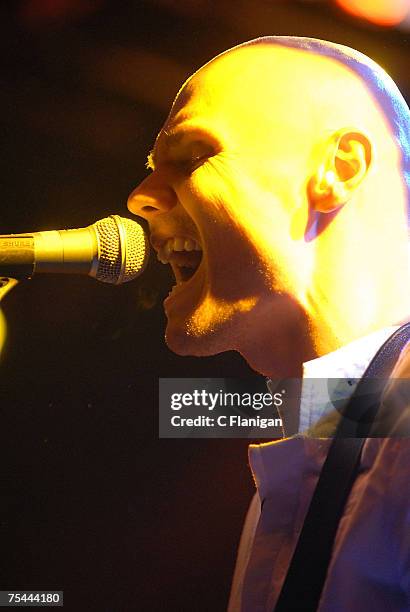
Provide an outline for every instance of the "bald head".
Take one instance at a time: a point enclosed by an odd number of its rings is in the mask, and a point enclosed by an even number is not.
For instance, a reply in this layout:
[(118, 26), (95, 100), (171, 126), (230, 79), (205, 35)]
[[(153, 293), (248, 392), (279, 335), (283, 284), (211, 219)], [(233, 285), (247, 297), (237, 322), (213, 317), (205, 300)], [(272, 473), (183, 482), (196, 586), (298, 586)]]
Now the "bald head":
[(313, 144), (311, 134), (315, 132), (319, 141), (325, 134), (343, 127), (352, 126), (372, 134), (372, 139), (382, 144), (380, 153), (386, 152), (386, 160), (392, 153), (396, 158), (400, 151), (393, 128), (381, 99), (358, 71), (328, 54), (320, 54), (308, 49), (281, 45), (279, 36), (273, 44), (265, 39), (234, 48), (216, 57), (190, 77), (178, 94), (165, 127), (171, 127), (187, 119), (199, 117), (203, 120), (218, 123), (233, 138), (239, 127), (241, 134), (245, 133), (250, 146), (263, 146), (267, 134), (271, 135), (286, 126), (290, 141), (297, 133), (296, 141), (299, 147), (305, 134), (309, 136), (309, 147)]
[[(381, 115), (402, 154), (402, 171), (410, 185), (410, 113), (406, 102), (395, 84), (386, 72), (371, 59), (349, 47), (317, 39), (297, 37), (271, 36), (253, 40), (233, 48), (219, 55), (194, 74), (181, 89), (186, 94), (190, 89), (190, 84), (200, 75), (205, 76), (219, 64), (219, 74), (222, 84), (222, 91), (236, 80), (239, 101), (245, 95), (250, 101), (254, 92), (253, 103), (257, 105), (259, 95), (266, 85), (267, 92), (287, 86), (283, 92), (287, 96), (286, 100), (290, 105), (293, 99), (298, 100), (305, 108), (316, 111), (314, 118), (316, 127), (319, 119), (335, 123), (354, 120), (364, 127), (372, 125), (371, 121), (379, 120)], [(212, 96), (214, 92), (208, 90), (208, 95)], [(206, 97), (206, 87), (202, 90)], [(329, 128), (334, 129), (333, 123)]]

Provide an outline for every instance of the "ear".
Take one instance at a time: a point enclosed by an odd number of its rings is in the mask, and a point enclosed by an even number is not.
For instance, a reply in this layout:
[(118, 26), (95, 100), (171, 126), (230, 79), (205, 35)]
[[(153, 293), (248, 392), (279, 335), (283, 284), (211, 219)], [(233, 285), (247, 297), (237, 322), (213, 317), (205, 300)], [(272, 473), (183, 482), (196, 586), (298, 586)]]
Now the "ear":
[(308, 184), (308, 194), (310, 203), (313, 209), (319, 212), (331, 212), (348, 202), (365, 177), (371, 162), (372, 154), (372, 145), (367, 136), (361, 131), (351, 128), (345, 128), (336, 132), (322, 145), (319, 157), (322, 161)]

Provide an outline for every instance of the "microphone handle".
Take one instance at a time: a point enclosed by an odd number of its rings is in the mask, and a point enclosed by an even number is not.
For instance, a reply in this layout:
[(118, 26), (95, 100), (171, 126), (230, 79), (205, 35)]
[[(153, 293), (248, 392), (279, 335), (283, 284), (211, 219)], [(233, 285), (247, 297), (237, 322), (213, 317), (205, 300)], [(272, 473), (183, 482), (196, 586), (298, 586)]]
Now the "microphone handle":
[(29, 278), (36, 273), (50, 273), (91, 274), (97, 271), (98, 265), (98, 237), (94, 226), (89, 226), (85, 228), (36, 232), (29, 234), (0, 235), (0, 274), (6, 276), (19, 279), (24, 278)]

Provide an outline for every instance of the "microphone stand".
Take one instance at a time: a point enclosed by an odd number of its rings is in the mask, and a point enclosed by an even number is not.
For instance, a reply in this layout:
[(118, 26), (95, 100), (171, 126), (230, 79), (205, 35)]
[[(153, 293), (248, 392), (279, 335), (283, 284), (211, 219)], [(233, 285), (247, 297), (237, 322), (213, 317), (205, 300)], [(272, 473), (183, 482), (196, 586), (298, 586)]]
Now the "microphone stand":
[(17, 279), (6, 277), (0, 276), (0, 302), (4, 297), (13, 287), (17, 285), (18, 281)]
[[(18, 280), (13, 278), (6, 277), (0, 276), (0, 302), (11, 289), (18, 284)], [(6, 330), (7, 326), (5, 317), (1, 308), (0, 309), (0, 355), (1, 355), (4, 345), (7, 333)]]

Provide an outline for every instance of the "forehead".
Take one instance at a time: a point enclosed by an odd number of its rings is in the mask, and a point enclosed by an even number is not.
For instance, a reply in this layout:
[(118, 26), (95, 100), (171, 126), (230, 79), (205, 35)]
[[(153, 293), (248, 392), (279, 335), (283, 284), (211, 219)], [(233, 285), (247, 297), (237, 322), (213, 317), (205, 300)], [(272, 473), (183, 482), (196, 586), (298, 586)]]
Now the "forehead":
[[(252, 131), (258, 130), (257, 124), (263, 123), (280, 114), (280, 108), (283, 104), (280, 82), (284, 72), (283, 65), (278, 58), (278, 70), (275, 78), (275, 62), (273, 56), (287, 54), (288, 50), (267, 45), (235, 49), (219, 56), (204, 66), (186, 81), (175, 99), (169, 115), (157, 139), (157, 146), (162, 146), (163, 142), (176, 145), (188, 131), (214, 131), (224, 135), (245, 131), (246, 126), (252, 126)], [(275, 107), (275, 115), (271, 111)], [(290, 51), (291, 56), (296, 52)]]
[(175, 100), (165, 126), (170, 129), (178, 123), (195, 118), (199, 116), (210, 117), (223, 116), (226, 111), (228, 115), (232, 114), (233, 108), (244, 106), (253, 97), (256, 101), (263, 89), (263, 81), (259, 78), (263, 74), (267, 78), (267, 72), (272, 72), (272, 55), (276, 53), (273, 47), (266, 45), (254, 48), (248, 47), (231, 50), (215, 58), (201, 68), (188, 79), (182, 87)]
[(369, 108), (375, 105), (361, 78), (350, 69), (336, 60), (307, 50), (266, 43), (235, 48), (213, 59), (186, 81), (175, 100), (170, 113), (158, 137), (156, 148), (164, 141), (177, 143), (182, 134), (194, 126), (206, 131), (211, 131), (237, 145), (258, 146), (269, 143), (273, 135), (282, 142), (292, 133), (300, 138), (329, 129), (337, 129), (356, 120), (365, 126)]

